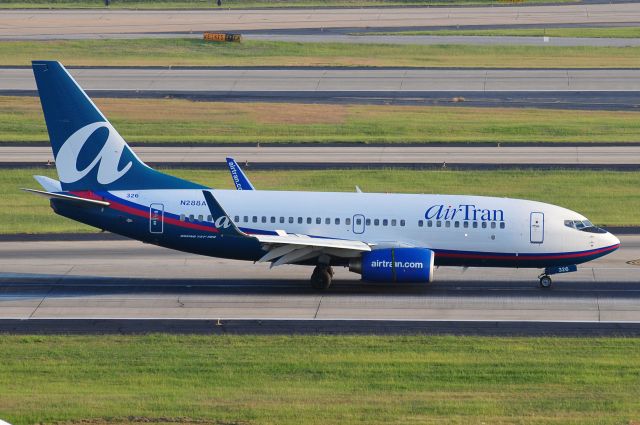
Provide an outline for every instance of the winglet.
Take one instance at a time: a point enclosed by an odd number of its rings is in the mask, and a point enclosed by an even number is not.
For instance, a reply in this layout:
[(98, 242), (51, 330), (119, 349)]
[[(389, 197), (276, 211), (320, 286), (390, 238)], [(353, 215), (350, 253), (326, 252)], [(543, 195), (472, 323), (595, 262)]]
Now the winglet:
[(249, 180), (235, 160), (231, 157), (227, 157), (226, 160), (232, 179), (237, 190), (255, 190), (254, 187)]
[(248, 235), (240, 230), (234, 223), (218, 202), (210, 191), (204, 190), (202, 192), (212, 217), (215, 227), (219, 230), (222, 235), (248, 237)]

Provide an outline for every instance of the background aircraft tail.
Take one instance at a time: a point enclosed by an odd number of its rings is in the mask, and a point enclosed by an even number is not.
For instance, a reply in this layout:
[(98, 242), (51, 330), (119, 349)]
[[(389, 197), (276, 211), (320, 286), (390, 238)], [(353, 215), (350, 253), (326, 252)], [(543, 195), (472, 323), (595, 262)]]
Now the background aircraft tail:
[(92, 101), (61, 64), (55, 61), (33, 61), (32, 66), (61, 184), (62, 190), (97, 190), (160, 189), (186, 189), (203, 188), (203, 186), (161, 173), (150, 168), (139, 159)]

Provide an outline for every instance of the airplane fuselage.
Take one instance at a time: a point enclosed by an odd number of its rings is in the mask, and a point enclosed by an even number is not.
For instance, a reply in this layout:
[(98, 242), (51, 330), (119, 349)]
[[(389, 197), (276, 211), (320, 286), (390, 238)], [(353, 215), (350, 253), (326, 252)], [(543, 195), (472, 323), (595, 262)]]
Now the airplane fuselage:
[[(303, 234), (315, 237), (365, 241), (378, 247), (424, 247), (435, 251), (435, 265), (506, 267), (545, 267), (579, 264), (607, 254), (617, 248), (618, 241), (612, 234), (583, 231), (566, 225), (566, 221), (587, 220), (582, 215), (561, 207), (534, 201), (479, 196), (269, 191), (212, 190), (215, 197), (225, 206), (232, 221), (247, 234), (275, 234), (279, 229), (289, 234)], [(90, 209), (52, 200), (57, 213), (87, 224), (149, 243), (208, 256), (256, 261), (265, 253), (259, 243), (249, 239), (222, 237), (217, 230), (220, 224), (213, 221), (201, 190), (138, 190), (99, 192), (72, 192), (79, 195), (107, 201), (112, 205), (101, 209)], [(349, 259), (335, 260), (344, 265)]]

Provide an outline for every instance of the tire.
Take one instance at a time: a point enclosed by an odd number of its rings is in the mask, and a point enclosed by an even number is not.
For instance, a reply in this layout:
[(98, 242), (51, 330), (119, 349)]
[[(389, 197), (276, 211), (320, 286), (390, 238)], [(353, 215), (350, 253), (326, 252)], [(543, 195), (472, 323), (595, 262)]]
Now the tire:
[(546, 275), (541, 277), (540, 278), (540, 287), (546, 289), (547, 289), (551, 288), (552, 284), (552, 278)]
[(325, 290), (329, 288), (331, 284), (332, 280), (332, 271), (330, 267), (324, 266), (317, 266), (314, 270), (310, 279), (311, 285), (314, 289), (319, 290)]

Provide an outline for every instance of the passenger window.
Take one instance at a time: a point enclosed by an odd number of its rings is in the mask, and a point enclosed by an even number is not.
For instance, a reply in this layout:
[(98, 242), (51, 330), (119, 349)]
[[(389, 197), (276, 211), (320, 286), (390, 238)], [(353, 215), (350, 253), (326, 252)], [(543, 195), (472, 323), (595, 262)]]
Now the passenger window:
[(500, 229), (504, 229), (505, 228), (505, 224), (506, 223), (502, 222), (500, 224)]
[(365, 220), (365, 224), (368, 226), (372, 225), (371, 224), (371, 219), (368, 218)]
[(491, 222), (491, 228), (494, 229), (496, 228), (496, 224), (495, 222)]
[(302, 224), (303, 223), (303, 219), (302, 217), (298, 217), (298, 224)]
[(455, 221), (454, 226), (455, 228), (459, 228), (460, 227), (460, 223), (459, 221)]
[(383, 219), (382, 222), (383, 226), (387, 226), (388, 224), (388, 219)]
[(184, 222), (185, 220), (185, 214), (181, 214), (180, 217), (180, 221)]
[(316, 224), (320, 224), (322, 223), (322, 219), (319, 217), (317, 217), (316, 220)]
[(469, 227), (469, 223), (468, 221), (464, 221), (463, 226), (464, 228), (468, 228)]
[(248, 216), (244, 216), (243, 222), (244, 221), (245, 222), (249, 222), (249, 220)]
[(257, 216), (253, 216), (252, 218), (252, 222), (255, 223), (259, 222), (258, 221), (258, 217)]
[(482, 222), (482, 228), (486, 228), (487, 227), (487, 223), (486, 222)]
[(191, 214), (189, 216), (189, 221), (193, 222), (194, 220), (195, 222), (194, 216), (195, 215)]
[(433, 225), (433, 224), (432, 220), (428, 220), (427, 223), (427, 227), (432, 227)]
[(478, 227), (478, 223), (474, 221), (473, 224), (474, 225), (471, 227), (476, 228)]
[(307, 217), (307, 221), (306, 219), (307, 224), (311, 224), (312, 222), (312, 221), (311, 217)]
[(335, 225), (340, 225), (340, 218), (335, 218)]
[(276, 217), (272, 216), (270, 220), (271, 223), (276, 223)]
[(448, 228), (450, 227), (451, 223), (450, 221), (446, 221), (445, 223), (445, 227)]
[(423, 227), (423, 220), (418, 220), (418, 227)]
[(356, 223), (357, 225), (361, 225), (362, 223), (362, 221), (359, 217), (357, 220), (356, 218)]
[(391, 222), (391, 226), (396, 226), (397, 222), (397, 221), (396, 219), (392, 219)]
[(400, 220), (400, 226), (403, 227), (404, 227), (406, 223), (404, 219), (402, 220)]
[(199, 215), (198, 216), (198, 221), (202, 221), (204, 220), (204, 216), (201, 214)]
[(351, 225), (351, 220), (350, 218), (346, 218), (345, 220), (345, 224), (347, 225)]
[(261, 218), (262, 223), (266, 223), (267, 221), (267, 220), (266, 216), (262, 216), (262, 220)]
[(330, 218), (326, 218), (325, 220), (325, 224), (328, 225), (332, 224), (331, 223), (331, 219)]
[(288, 223), (289, 222), (291, 224), (295, 223), (294, 222), (294, 218), (293, 217), (289, 217)]
[(279, 222), (282, 223), (280, 224), (285, 223), (285, 217), (280, 217)]
[(437, 220), (439, 221), (436, 221), (436, 227), (441, 227), (441, 221)]
[(380, 220), (378, 219), (374, 219), (374, 226), (379, 226), (380, 222)]

